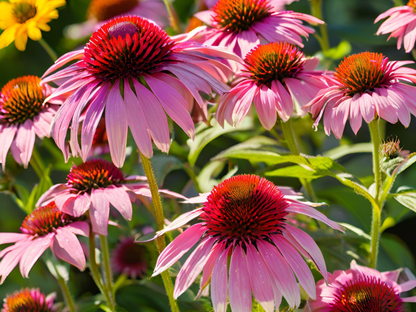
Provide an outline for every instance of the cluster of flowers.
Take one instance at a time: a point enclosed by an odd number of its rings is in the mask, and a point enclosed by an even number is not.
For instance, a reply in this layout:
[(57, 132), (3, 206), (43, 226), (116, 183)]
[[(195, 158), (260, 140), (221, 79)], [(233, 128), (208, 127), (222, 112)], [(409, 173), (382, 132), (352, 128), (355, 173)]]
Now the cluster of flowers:
[[(23, 277), (28, 277), (29, 271), (48, 247), (57, 257), (84, 271), (86, 264), (84, 249), (77, 236), (107, 235), (111, 205), (127, 220), (132, 220), (132, 202), (153, 198), (146, 177), (125, 175), (120, 169), (125, 162), (127, 138), (129, 129), (141, 154), (148, 158), (153, 156), (152, 143), (163, 152), (169, 151), (171, 141), (167, 116), (177, 123), (191, 139), (195, 136), (194, 115), (206, 117), (208, 98), (219, 97), (216, 118), (219, 124), (238, 126), (254, 104), (261, 123), (266, 130), (273, 129), (278, 118), (286, 122), (294, 115), (311, 113), (317, 127), (322, 117), (326, 134), (342, 138), (347, 119), (356, 134), (364, 121), (369, 123), (378, 118), (408, 126), (411, 114), (416, 116), (416, 88), (408, 83), (416, 83), (416, 70), (406, 67), (411, 62), (391, 61), (380, 53), (364, 52), (346, 57), (333, 72), (316, 70), (320, 59), (304, 57), (302, 37), (306, 38), (315, 31), (302, 23), (317, 25), (324, 22), (310, 15), (282, 10), (283, 6), (293, 1), (271, 0), (220, 0), (195, 16), (207, 25), (170, 37), (162, 28), (168, 25), (168, 13), (160, 0), (138, 0), (104, 1), (93, 0), (88, 10), (89, 21), (69, 28), (69, 36), (80, 37), (92, 34), (84, 48), (63, 55), (41, 77), (26, 76), (13, 79), (2, 88), (0, 95), (0, 160), (4, 171), (9, 150), (16, 162), (26, 167), (31, 160), (36, 138), (52, 136), (65, 158), (80, 156), (85, 163), (72, 167), (66, 183), (54, 185), (39, 198), (36, 209), (22, 221), (21, 233), (0, 233), (0, 244), (12, 244), (0, 252), (0, 285), (18, 264)], [(163, 250), (158, 258), (153, 275), (161, 274), (193, 249), (176, 278), (174, 298), (178, 297), (202, 274), (199, 297), (210, 283), (212, 304), (216, 312), (225, 312), (229, 301), (232, 311), (251, 312), (253, 295), (266, 312), (278, 309), (283, 297), (291, 308), (299, 307), (301, 300), (300, 285), (310, 297), (304, 311), (403, 311), (403, 302), (416, 301), (416, 297), (401, 298), (399, 294), (416, 287), (416, 279), (398, 284), (399, 271), (381, 272), (352, 263), (350, 270), (328, 273), (322, 253), (312, 238), (297, 227), (293, 215), (302, 214), (320, 221), (334, 229), (344, 231), (342, 227), (315, 209), (323, 204), (305, 201), (300, 194), (287, 187), (277, 187), (272, 182), (254, 175), (240, 175), (225, 180), (208, 193), (189, 199), (168, 190), (158, 190), (161, 194), (191, 203), (202, 203), (202, 207), (182, 215), (157, 232), (155, 239), (198, 219)], [(0, 49), (14, 41), (18, 50), (24, 50), (28, 39), (41, 40), (41, 30), (49, 31), (48, 21), (58, 17), (57, 8), (65, 4), (63, 0), (16, 0), (0, 2)], [(378, 33), (398, 37), (398, 49), (403, 41), (407, 53), (413, 48), (416, 36), (416, 1), (409, 1), (407, 6), (394, 8), (379, 16), (377, 20), (391, 16), (381, 26)], [(3, 311), (54, 311), (53, 296), (46, 297), (36, 289), (25, 289), (6, 298)], [(107, 143), (112, 162), (90, 158), (98, 137)], [(116, 257), (116, 268), (134, 277), (142, 275), (146, 268), (144, 263), (129, 265)], [(316, 284), (310, 269), (303, 257), (309, 258), (325, 279)], [(127, 238), (119, 249), (118, 256), (136, 244)]]

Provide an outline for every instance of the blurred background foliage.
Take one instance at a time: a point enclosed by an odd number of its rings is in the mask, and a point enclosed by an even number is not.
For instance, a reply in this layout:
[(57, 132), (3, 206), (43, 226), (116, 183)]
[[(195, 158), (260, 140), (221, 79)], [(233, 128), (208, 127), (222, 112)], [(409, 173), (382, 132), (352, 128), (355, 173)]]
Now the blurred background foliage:
[[(215, 157), (220, 153), (239, 144), (242, 149), (270, 150), (279, 153), (285, 150), (284, 141), (276, 139), (282, 135), (278, 124), (273, 135), (263, 129), (255, 115), (246, 119), (238, 130), (230, 127), (222, 130), (212, 119), (210, 127), (202, 122), (196, 128), (198, 133), (195, 142), (190, 142), (182, 130), (173, 125), (172, 146), (168, 155), (156, 151), (152, 161), (158, 181), (165, 188), (191, 196), (197, 195), (197, 191), (206, 192), (222, 179), (237, 173), (255, 173), (265, 175), (277, 185), (288, 185), (301, 189), (298, 178), (269, 175), (270, 168), (267, 163), (244, 159)], [(380, 24), (375, 25), (374, 21), (377, 16), (394, 5), (404, 4), (399, 0), (323, 0), (323, 17), (327, 24), (332, 50), (323, 55), (316, 39), (312, 35), (304, 48), (305, 55), (317, 55), (322, 58), (321, 69), (333, 69), (345, 55), (364, 51), (381, 52), (392, 60), (413, 60), (412, 55), (396, 49), (396, 39), (386, 42), (387, 36), (374, 36)], [(368, 236), (371, 222), (371, 207), (367, 200), (331, 177), (323, 177), (312, 181), (319, 200), (329, 204), (321, 210), (333, 220), (349, 224), (346, 235), (335, 234), (326, 228), (316, 231), (317, 223), (308, 224), (308, 220), (299, 219), (315, 238), (324, 254), (329, 271), (348, 268), (352, 258), (364, 265), (369, 248)], [(350, 154), (352, 144), (370, 142), (369, 129), (363, 126), (356, 137), (347, 124), (343, 139), (339, 141), (334, 136), (326, 137), (321, 125), (316, 133), (312, 129), (312, 120), (307, 116), (301, 119), (294, 120), (295, 131), (299, 137), (302, 152), (309, 155), (329, 155), (327, 151), (342, 146), (331, 155), (338, 155), (336, 161), (357, 177), (367, 188), (372, 181), (371, 154), (368, 146), (356, 149), (360, 152)], [(415, 212), (390, 199), (386, 204), (383, 217), (383, 230), (378, 267), (380, 271), (407, 267), (415, 273), (416, 242), (414, 238), (416, 219)], [(7, 161), (7, 169), (1, 178), (1, 209), (0, 232), (17, 232), (26, 214), (15, 203), (11, 195), (21, 185), (31, 190), (38, 181), (31, 167), (26, 170), (15, 164), (11, 156)], [(50, 58), (37, 42), (29, 40), (25, 52), (20, 52), (12, 45), (0, 51), (0, 86), (12, 79), (24, 75), (42, 75), (51, 64)], [(150, 279), (127, 281), (120, 280), (117, 302), (128, 311), (170, 311), (160, 277)], [(43, 34), (44, 38), (60, 55), (71, 50), (82, 47), (85, 41), (72, 41), (63, 36), (66, 26), (85, 21), (89, 0), (67, 0), (67, 5), (60, 10), (60, 17), (49, 24), (53, 30)], [(43, 262), (39, 261), (32, 270), (28, 280), (23, 279), (16, 268), (0, 288), (0, 298), (22, 287), (40, 287), (45, 294), (56, 290), (60, 299), (58, 286)], [(77, 299), (82, 311), (99, 311), (92, 296), (99, 293), (88, 274), (71, 268), (70, 288)], [(145, 225), (155, 225), (155, 221), (142, 204), (134, 208), (134, 220), (129, 224), (120, 221), (120, 228), (113, 227), (109, 234), (110, 246), (116, 246), (120, 236), (140, 234)], [(52, 168), (51, 177), (53, 183), (64, 183), (67, 174), (73, 163), (78, 164), (80, 159), (72, 159), (64, 166), (62, 155), (54, 149), (52, 140), (46, 140), (40, 144), (39, 149), (45, 164), (60, 164)], [(413, 116), (409, 128), (405, 129), (401, 124), (385, 124), (385, 137), (399, 138), (404, 150), (416, 152), (416, 121)], [(182, 311), (195, 311), (210, 310), (210, 300), (193, 301), (198, 287), (194, 286), (178, 299)], [(199, 5), (192, 0), (175, 0), (173, 4), (184, 25)], [(396, 181), (393, 191), (404, 185), (416, 188), (416, 165), (406, 170)], [(143, 174), (133, 143), (130, 139), (131, 155), (123, 169), (128, 174)], [(165, 199), (166, 217), (171, 220), (179, 214), (194, 208), (190, 205), (181, 205)], [(310, 13), (309, 0), (301, 0), (287, 7), (298, 12)], [(149, 274), (158, 254), (152, 243), (145, 245), (150, 255)], [(293, 169), (286, 164), (273, 167), (288, 172)], [(114, 214), (114, 220), (121, 220)]]

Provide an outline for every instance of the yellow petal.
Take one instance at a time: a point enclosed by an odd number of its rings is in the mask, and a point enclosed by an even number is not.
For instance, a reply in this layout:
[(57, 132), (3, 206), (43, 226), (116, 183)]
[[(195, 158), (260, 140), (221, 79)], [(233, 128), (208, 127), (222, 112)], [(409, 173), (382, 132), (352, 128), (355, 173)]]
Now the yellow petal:
[(10, 44), (15, 40), (15, 36), (17, 28), (19, 28), (20, 24), (16, 24), (12, 26), (7, 28), (8, 29), (4, 30), (0, 36), (0, 49), (7, 47)]
[(27, 31), (29, 38), (35, 41), (41, 39), (42, 35), (40, 29), (37, 27), (36, 22), (32, 22), (32, 21), (27, 23)]
[(13, 5), (7, 2), (3, 1), (1, 2), (0, 3), (0, 28), (3, 29), (4, 29), (16, 23), (16, 22), (13, 17), (12, 13)]
[(28, 37), (27, 34), (27, 28), (25, 24), (23, 24), (16, 32), (15, 45), (18, 50), (23, 51), (25, 50), (27, 42)]
[(38, 28), (44, 31), (46, 31), (46, 32), (51, 30), (50, 26), (45, 23), (41, 22), (38, 22), (37, 25)]

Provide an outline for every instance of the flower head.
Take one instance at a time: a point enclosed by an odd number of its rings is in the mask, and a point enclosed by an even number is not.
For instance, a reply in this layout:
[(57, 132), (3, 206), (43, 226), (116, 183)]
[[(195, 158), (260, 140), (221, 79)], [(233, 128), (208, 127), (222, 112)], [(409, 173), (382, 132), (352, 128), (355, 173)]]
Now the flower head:
[(89, 236), (89, 224), (81, 218), (76, 218), (64, 213), (57, 208), (53, 201), (48, 204), (38, 208), (25, 218), (21, 227), (21, 233), (0, 233), (0, 244), (16, 243), (0, 251), (0, 257), (2, 260), (0, 263), (0, 285), (5, 279), (16, 265), (20, 262), (20, 270), (23, 277), (27, 278), (30, 270), (46, 249), (50, 247), (55, 256), (75, 266), (81, 270), (85, 269), (85, 258), (83, 250), (78, 240), (75, 235)]
[(402, 43), (407, 53), (411, 52), (415, 44), (416, 38), (415, 30), (416, 28), (416, 0), (411, 0), (404, 6), (400, 6), (392, 8), (381, 14), (377, 17), (374, 23), (376, 23), (379, 21), (388, 17), (388, 19), (381, 24), (376, 34), (378, 35), (391, 33), (388, 40), (392, 37), (394, 38), (398, 38), (397, 43), (397, 49), (401, 48)]
[(210, 45), (224, 47), (244, 58), (248, 52), (259, 44), (262, 38), (269, 42), (276, 42), (281, 41), (291, 43), (303, 47), (301, 36), (306, 37), (315, 32), (312, 28), (302, 25), (302, 20), (312, 24), (322, 24), (322, 21), (310, 15), (288, 11), (281, 12), (276, 10), (275, 1), (265, 0), (219, 0), (211, 10), (196, 13), (195, 16), (209, 26), (200, 27), (191, 32), (188, 37), (202, 42), (206, 45)]
[(0, 36), (0, 50), (15, 41), (15, 45), (18, 50), (25, 51), (28, 35), (31, 40), (37, 41), (42, 38), (41, 30), (49, 32), (50, 28), (47, 24), (53, 19), (58, 19), (58, 11), (55, 9), (66, 4), (65, 0), (14, 0), (9, 2), (5, 1), (0, 2), (0, 29), (4, 30)]
[(116, 246), (112, 253), (112, 257), (111, 259), (113, 268), (115, 272), (125, 274), (129, 276), (134, 279), (138, 277), (141, 279), (147, 270), (147, 252), (146, 248), (140, 245), (135, 243), (133, 237), (122, 239), (120, 243)]
[[(169, 129), (166, 112), (190, 137), (194, 137), (194, 125), (189, 112), (193, 106), (193, 97), (201, 107), (205, 103), (199, 92), (210, 94), (212, 89), (221, 94), (227, 90), (226, 86), (214, 77), (220, 72), (230, 72), (228, 68), (218, 61), (227, 58), (238, 60), (236, 56), (228, 52), (187, 42), (178, 43), (171, 39), (162, 29), (142, 18), (130, 16), (114, 19), (103, 26), (92, 35), (88, 44), (83, 50), (68, 53), (60, 58), (44, 75), (48, 74), (74, 59), (76, 63), (46, 78), (45, 81), (66, 81), (48, 98), (52, 98), (69, 92), (71, 94), (58, 112), (52, 126), (52, 135), (68, 160), (69, 154), (65, 139), (72, 118), (70, 146), (74, 156), (80, 155), (85, 161), (91, 148), (93, 137), (101, 117), (105, 110), (105, 121), (111, 157), (118, 168), (124, 164), (127, 135), (129, 127), (140, 151), (149, 158), (153, 155), (151, 140), (163, 151), (167, 152), (170, 145)], [(82, 122), (81, 148), (78, 141), (78, 130)]]
[(160, 0), (92, 0), (89, 5), (87, 11), (87, 21), (83, 23), (79, 24), (70, 25), (68, 29), (67, 34), (70, 38), (75, 39), (90, 36), (93, 32), (97, 30), (107, 22), (114, 18), (119, 17), (132, 15), (139, 16), (157, 24), (162, 28), (165, 28), (169, 23), (169, 16), (164, 3)]
[(57, 311), (53, 307), (55, 297), (55, 293), (46, 296), (37, 288), (31, 289), (27, 288), (15, 292), (11, 295), (9, 295), (4, 299), (4, 303), (1, 312), (53, 312)]
[[(300, 305), (300, 291), (295, 277), (310, 296), (315, 297), (315, 284), (310, 270), (300, 254), (312, 259), (325, 278), (327, 273), (324, 260), (318, 247), (310, 236), (288, 223), (291, 213), (301, 213), (315, 218), (338, 230), (343, 228), (311, 207), (313, 203), (298, 201), (301, 197), (291, 189), (277, 186), (265, 179), (254, 175), (240, 175), (225, 180), (214, 188), (208, 196), (204, 195), (192, 202), (204, 201), (204, 206), (179, 217), (163, 230), (158, 232), (157, 236), (178, 228), (199, 216), (199, 222), (184, 231), (159, 255), (153, 276), (159, 274), (175, 263), (197, 243), (196, 248), (185, 262), (177, 276), (174, 293), (175, 298), (182, 294), (194, 281), (202, 270), (201, 291), (211, 280), (211, 296), (215, 312), (226, 311), (228, 291), (232, 311), (251, 311), (252, 293), (267, 312), (279, 307), (283, 295), (291, 307)], [(230, 257), (229, 272), (226, 266)]]
[[(112, 163), (108, 161), (99, 159), (95, 160), (90, 160), (77, 166), (73, 166), (67, 177), (67, 183), (53, 186), (39, 198), (38, 205), (54, 200), (58, 208), (65, 213), (75, 217), (81, 217), (88, 209), (93, 231), (98, 234), (107, 235), (107, 227), (109, 218), (110, 204), (119, 211), (125, 219), (130, 221), (132, 217), (132, 202), (143, 197), (151, 198), (151, 193), (145, 177), (137, 176), (133, 176), (125, 177), (124, 173)], [(160, 190), (162, 194), (172, 197), (186, 198), (181, 195), (167, 190)]]
[(341, 138), (347, 120), (349, 120), (352, 129), (356, 134), (362, 125), (362, 118), (367, 123), (378, 117), (382, 118), (391, 123), (396, 123), (398, 119), (406, 128), (410, 122), (410, 114), (416, 115), (416, 103), (413, 99), (416, 93), (416, 88), (401, 82), (416, 82), (416, 70), (402, 66), (414, 62), (408, 61), (390, 61), (380, 53), (363, 52), (346, 57), (335, 70), (334, 78), (328, 78), (328, 87), (320, 91), (313, 100), (304, 107), (316, 119), (315, 124), (316, 128), (323, 115), (325, 131), (328, 136), (332, 130), (336, 138)]
[(416, 297), (404, 298), (400, 298), (400, 293), (404, 292), (416, 287), (416, 280), (411, 280), (402, 284), (398, 284), (397, 281), (400, 271), (380, 272), (374, 269), (360, 266), (353, 260), (351, 264), (351, 268), (345, 271), (335, 271), (334, 274), (328, 274), (328, 283), (323, 280), (319, 281), (316, 286), (317, 292), (317, 300), (309, 300), (304, 312), (323, 312), (328, 311), (339, 312), (343, 311), (348, 312), (362, 311), (375, 312), (383, 311), (388, 312), (405, 312), (403, 302), (414, 302)]
[(278, 42), (258, 46), (249, 52), (244, 61), (244, 68), (241, 73), (237, 75), (235, 86), (220, 98), (218, 106), (217, 119), (223, 127), (225, 119), (231, 125), (239, 124), (247, 113), (254, 102), (260, 120), (263, 126), (269, 130), (275, 125), (277, 118), (276, 111), (283, 121), (287, 121), (291, 115), (295, 106), (301, 106), (296, 111), (301, 114), (301, 108), (314, 98), (318, 91), (327, 85), (321, 71), (313, 71), (319, 61), (317, 58), (306, 58), (300, 49), (289, 43)]
[(49, 137), (49, 128), (58, 106), (62, 101), (59, 97), (52, 101), (48, 101), (44, 105), (44, 100), (52, 93), (53, 89), (47, 85), (41, 83), (41, 79), (35, 76), (23, 76), (10, 81), (1, 89), (0, 98), (0, 160), (4, 171), (6, 159), (9, 149), (17, 162), (27, 167), (32, 154), (36, 134), (40, 139), (45, 136)]
[[(270, 0), (270, 4), (274, 9), (276, 11), (284, 11), (285, 9), (285, 5), (288, 5), (295, 1), (300, 1), (298, 0)], [(218, 1), (219, 0), (205, 0), (205, 3), (208, 8), (212, 8)]]

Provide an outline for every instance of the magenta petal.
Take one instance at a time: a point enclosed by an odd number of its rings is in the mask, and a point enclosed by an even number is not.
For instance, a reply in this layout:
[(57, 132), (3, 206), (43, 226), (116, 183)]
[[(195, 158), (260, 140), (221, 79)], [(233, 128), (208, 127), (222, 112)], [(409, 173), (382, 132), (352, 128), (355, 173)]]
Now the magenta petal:
[(108, 225), (110, 208), (110, 204), (105, 194), (105, 190), (101, 189), (93, 189), (91, 192), (91, 206), (89, 212), (90, 212), (90, 216), (93, 232), (102, 235), (107, 235), (107, 229)]
[(268, 269), (261, 255), (252, 244), (247, 244), (247, 260), (250, 278), (251, 286), (254, 296), (266, 312), (273, 312), (274, 308), (274, 295)]
[(105, 121), (111, 157), (114, 164), (119, 168), (123, 166), (126, 155), (126, 146), (128, 130), (127, 118), (123, 100), (120, 93), (119, 80), (117, 80), (110, 91), (106, 102)]
[(124, 82), (124, 100), (127, 113), (127, 121), (134, 139), (138, 148), (142, 154), (148, 158), (151, 158), (153, 155), (152, 144), (145, 116), (142, 108), (137, 97), (130, 88), (127, 78)]
[(86, 262), (83, 250), (79, 241), (75, 235), (70, 230), (65, 227), (57, 228), (57, 235), (55, 236), (55, 240), (53, 244), (52, 249), (55, 255), (59, 258), (77, 267), (81, 271), (85, 269)]
[(314, 278), (311, 271), (308, 266), (295, 248), (281, 235), (276, 235), (273, 237), (273, 241), (294, 272), (299, 282), (308, 294), (312, 299), (316, 299), (316, 290)]
[(27, 278), (30, 270), (39, 258), (48, 247), (50, 247), (53, 241), (55, 234), (49, 232), (49, 234), (37, 238), (28, 243), (27, 248), (23, 254), (20, 263), (20, 270), (23, 277)]
[(252, 297), (251, 292), (250, 279), (247, 262), (246, 255), (241, 246), (236, 246), (233, 252), (231, 257), (229, 279), (229, 298), (232, 311), (251, 312), (252, 306)]
[(130, 221), (132, 217), (132, 205), (129, 197), (127, 193), (124, 189), (116, 187), (117, 186), (109, 186), (103, 191), (103, 195), (105, 195), (106, 196), (108, 201), (114, 206), (126, 220)]
[(211, 279), (211, 295), (213, 307), (215, 312), (226, 312), (227, 308), (227, 265), (228, 255), (230, 247), (226, 248), (220, 255), (215, 263), (212, 274)]
[(199, 241), (202, 235), (207, 229), (199, 223), (192, 226), (186, 230), (172, 241), (162, 252), (157, 260), (156, 266), (152, 276), (157, 275), (164, 271), (175, 263)]
[(174, 293), (174, 299), (178, 298), (183, 292), (190, 287), (202, 270), (207, 260), (213, 244), (215, 240), (214, 238), (211, 238), (202, 242), (198, 246), (188, 258), (182, 267), (176, 279)]

